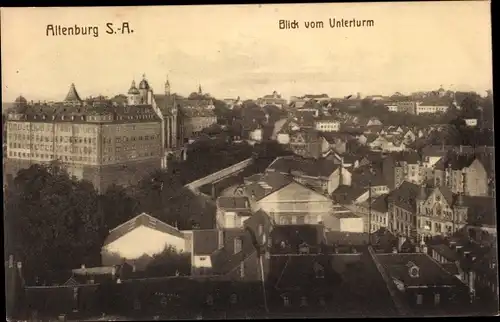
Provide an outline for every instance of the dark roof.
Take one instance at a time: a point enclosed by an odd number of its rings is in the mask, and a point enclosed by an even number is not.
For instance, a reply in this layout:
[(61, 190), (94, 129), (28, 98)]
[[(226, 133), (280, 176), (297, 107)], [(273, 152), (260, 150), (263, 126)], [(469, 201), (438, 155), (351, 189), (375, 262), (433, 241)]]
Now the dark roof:
[(492, 226), (496, 226), (496, 211), (495, 198), (486, 196), (463, 196), (464, 206), (468, 206), (467, 220), (469, 224), (478, 225), (476, 224)]
[(274, 171), (285, 174), (289, 174), (301, 176), (302, 175), (314, 177), (328, 177), (341, 166), (337, 164), (334, 161), (326, 159), (308, 159), (297, 156), (286, 156), (277, 158), (274, 162), (270, 164), (266, 171)]
[(77, 92), (74, 84), (71, 84), (69, 91), (65, 99), (66, 102), (80, 102), (82, 101), (78, 93)]
[(397, 206), (414, 213), (416, 209), (416, 201), (419, 196), (420, 192), (420, 186), (416, 184), (406, 181), (404, 181), (399, 187), (391, 192), (389, 198), (389, 202), (393, 203)]
[(140, 83), (139, 85), (139, 89), (148, 89), (146, 90), (150, 89), (150, 87), (148, 81), (144, 78), (143, 78)]
[[(235, 228), (233, 229), (226, 229), (222, 230), (223, 238), (223, 247), (214, 251), (211, 255), (212, 261), (213, 274), (226, 274), (237, 267), (244, 260), (249, 256), (257, 251), (253, 242), (252, 236), (249, 231), (244, 229)], [(235, 242), (238, 238), (241, 243), (241, 251), (235, 254)]]
[(257, 201), (275, 192), (288, 185), (294, 181), (290, 176), (275, 172), (267, 172), (261, 176), (259, 180), (249, 184), (245, 187), (245, 191), (248, 196)]
[(383, 174), (381, 168), (376, 166), (370, 166), (366, 167), (360, 167), (356, 169), (352, 172), (352, 184), (361, 187), (367, 187), (371, 184), (373, 186), (383, 186), (387, 185), (386, 179)]
[[(403, 282), (406, 287), (431, 286), (429, 287), (452, 286), (458, 286), (462, 284), (457, 278), (451, 275), (441, 266), (426, 254), (418, 253), (408, 254), (402, 253), (390, 254), (377, 254), (376, 257), (385, 270), (391, 277)], [(410, 276), (411, 266), (418, 266), (418, 275), (414, 277)]]
[(114, 106), (111, 102), (107, 101), (98, 102), (96, 101), (90, 104), (74, 105), (70, 105), (63, 103), (59, 103), (51, 105), (45, 104), (39, 104), (27, 105), (22, 112), (22, 116), (21, 121), (40, 122), (52, 121), (74, 123), (124, 123), (157, 122), (161, 121), (150, 105)]
[(223, 209), (227, 211), (248, 211), (250, 210), (250, 206), (248, 198), (244, 196), (222, 196), (217, 198), (216, 203), (217, 203), (217, 207)]
[(135, 81), (132, 81), (131, 87), (130, 88), (128, 92), (128, 94), (135, 95), (139, 95), (140, 93), (136, 86)]
[(447, 260), (451, 262), (456, 262), (459, 258), (459, 254), (453, 250), (448, 246), (444, 244), (433, 244), (428, 247), (433, 249)]
[(16, 104), (27, 104), (27, 102), (26, 97), (25, 99), (22, 95), (18, 97), (17, 97), (15, 101)]
[(343, 204), (350, 203), (352, 202), (362, 195), (368, 191), (368, 187), (354, 186), (340, 185), (332, 194), (332, 198), (337, 202)]
[(435, 169), (444, 170), (449, 167), (453, 170), (462, 170), (462, 169), (470, 166), (476, 158), (474, 155), (466, 154), (459, 154), (451, 153), (441, 158), (435, 165)]
[(214, 251), (218, 249), (218, 231), (215, 229), (208, 230), (193, 230), (192, 243), (193, 241), (193, 255), (197, 256), (200, 255), (211, 255)]
[(293, 248), (298, 246), (304, 242), (311, 246), (315, 246), (319, 245), (324, 238), (324, 227), (321, 225), (279, 225), (274, 227), (271, 233), (271, 237), (274, 245), (279, 245), (283, 241), (288, 245), (289, 245)]
[(380, 213), (384, 213), (388, 211), (388, 200), (389, 194), (383, 194), (379, 196), (375, 198), (374, 198), (371, 204), (371, 208), (375, 211), (382, 212)]
[(345, 246), (349, 245), (356, 246), (362, 246), (367, 244), (369, 239), (369, 234), (367, 233), (339, 232), (341, 231), (329, 231), (325, 233), (326, 239), (327, 244), (331, 245), (335, 244), (339, 246)]
[(109, 235), (105, 240), (104, 245), (107, 245), (127, 234), (129, 232), (138, 227), (143, 226), (160, 231), (161, 232), (182, 238), (184, 238), (184, 234), (177, 229), (149, 215), (145, 213), (142, 213), (111, 230)]
[(345, 142), (356, 138), (352, 135), (352, 134), (344, 132), (322, 132), (319, 134), (325, 138), (328, 143), (332, 144), (336, 142), (338, 140), (345, 141)]
[[(319, 254), (320, 255), (300, 256), (282, 256), (278, 257), (274, 256), (271, 257), (271, 268), (278, 277), (275, 285), (276, 289), (283, 290), (301, 290), (306, 294), (312, 292), (331, 292), (331, 288), (340, 283), (341, 279), (340, 274), (335, 271), (334, 264), (335, 259), (331, 256)], [(317, 275), (321, 270), (323, 278), (317, 278)]]

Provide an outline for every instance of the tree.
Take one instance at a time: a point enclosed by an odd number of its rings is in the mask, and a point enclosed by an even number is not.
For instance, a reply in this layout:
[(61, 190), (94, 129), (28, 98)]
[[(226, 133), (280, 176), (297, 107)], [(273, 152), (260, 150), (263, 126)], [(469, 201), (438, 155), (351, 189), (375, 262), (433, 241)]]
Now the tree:
[(148, 277), (176, 276), (183, 276), (190, 275), (191, 271), (191, 260), (190, 253), (178, 252), (177, 253), (176, 249), (170, 246), (166, 246), (164, 250), (161, 253), (153, 255), (153, 259), (149, 263), (146, 268), (145, 273)]
[(108, 188), (104, 194), (99, 196), (99, 205), (103, 218), (103, 228), (108, 230), (112, 229), (126, 221), (129, 220), (137, 215), (139, 211), (139, 201), (129, 194), (128, 190), (121, 186), (113, 185)]
[(5, 206), (5, 221), (10, 232), (7, 252), (13, 254), (23, 262), (26, 279), (32, 278), (36, 275), (49, 270), (60, 270), (78, 267), (83, 263), (98, 264), (100, 260), (99, 252), (104, 238), (104, 232), (101, 225), (102, 219), (97, 200), (97, 193), (90, 182), (74, 180), (69, 177), (63, 169), (56, 169), (38, 165), (34, 165), (29, 168), (20, 171), (9, 188), (10, 192), (6, 195)]

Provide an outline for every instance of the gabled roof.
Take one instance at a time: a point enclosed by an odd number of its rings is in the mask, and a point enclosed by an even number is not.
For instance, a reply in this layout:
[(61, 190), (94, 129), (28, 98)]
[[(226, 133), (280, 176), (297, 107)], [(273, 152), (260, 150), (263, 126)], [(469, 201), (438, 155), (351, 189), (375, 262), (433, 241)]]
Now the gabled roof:
[(342, 231), (329, 231), (325, 233), (325, 235), (327, 244), (332, 245), (345, 246), (349, 245), (350, 246), (362, 246), (368, 244), (369, 238), (369, 233), (340, 232)]
[(440, 170), (444, 170), (449, 167), (453, 170), (461, 170), (464, 168), (468, 167), (473, 163), (477, 156), (465, 154), (460, 154), (450, 153), (443, 157), (435, 164), (435, 168)]
[(328, 177), (341, 166), (337, 164), (334, 161), (326, 159), (307, 159), (297, 156), (286, 156), (284, 157), (278, 157), (274, 162), (270, 164), (266, 171), (273, 171), (285, 174), (299, 175), (303, 175), (313, 177)]
[(352, 179), (353, 185), (361, 187), (368, 187), (371, 183), (371, 186), (386, 186), (387, 184), (386, 180), (381, 169), (375, 166), (369, 167), (360, 167), (356, 169), (352, 172)]
[(247, 196), (252, 197), (253, 200), (257, 201), (275, 192), (295, 181), (290, 176), (275, 172), (267, 172), (262, 175), (258, 181), (251, 183), (244, 188)]
[(142, 226), (146, 227), (174, 236), (181, 238), (184, 238), (184, 235), (177, 229), (145, 213), (142, 213), (111, 230), (108, 236), (105, 240), (104, 245), (105, 246), (115, 241), (128, 233), (138, 227)]
[[(428, 286), (432, 287), (463, 286), (463, 284), (455, 277), (451, 275), (441, 266), (426, 254), (420, 253), (413, 253), (411, 254), (403, 253), (389, 254), (376, 254), (377, 259), (389, 276), (402, 282), (407, 287), (415, 287)], [(416, 266), (418, 269), (418, 275), (410, 276), (411, 266)]]
[(459, 260), (459, 254), (453, 250), (448, 246), (444, 244), (432, 244), (427, 246), (429, 246), (429, 248), (433, 249), (447, 260), (451, 262), (455, 262), (455, 261)]
[(374, 199), (371, 204), (371, 209), (372, 209), (379, 212), (384, 213), (388, 211), (388, 198), (389, 194), (382, 194)]

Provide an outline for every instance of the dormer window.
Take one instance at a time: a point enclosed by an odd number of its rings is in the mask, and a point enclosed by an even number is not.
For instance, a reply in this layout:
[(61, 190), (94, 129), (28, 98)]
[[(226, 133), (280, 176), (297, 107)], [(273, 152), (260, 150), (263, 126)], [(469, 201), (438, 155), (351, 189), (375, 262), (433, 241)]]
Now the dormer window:
[(309, 252), (309, 245), (306, 243), (302, 243), (299, 247), (299, 253), (302, 254), (308, 254)]
[(415, 264), (411, 263), (409, 266), (409, 276), (413, 278), (418, 278), (419, 276), (419, 266), (418, 268)]

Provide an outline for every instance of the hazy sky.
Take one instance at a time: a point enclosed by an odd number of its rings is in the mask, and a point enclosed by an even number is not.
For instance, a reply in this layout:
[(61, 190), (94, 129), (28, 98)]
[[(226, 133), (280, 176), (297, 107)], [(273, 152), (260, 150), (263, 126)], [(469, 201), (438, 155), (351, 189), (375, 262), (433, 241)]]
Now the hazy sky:
[[(237, 97), (254, 98), (277, 91), (286, 98), (307, 93), (326, 93), (335, 98), (361, 91), (362, 95), (437, 89), (441, 85), (450, 90), (475, 90), (481, 92), (492, 87), (491, 20), (489, 2), (463, 2), (409, 3), (314, 4), (222, 6), (181, 6), (106, 8), (1, 8), (1, 33), (3, 101), (12, 101), (21, 93), (29, 100), (62, 100), (73, 82), (82, 97), (101, 94), (110, 96), (128, 91), (132, 78), (139, 82), (144, 72), (156, 93), (163, 93), (163, 85), (168, 73), (173, 92), (186, 96), (201, 84), (204, 90), (219, 98)], [(47, 24), (70, 26), (99, 26), (99, 36), (46, 36)], [(369, 28), (329, 28), (328, 19), (373, 19), (376, 26)], [(127, 20), (135, 33), (110, 35), (105, 33), (107, 21), (118, 25)], [(300, 28), (293, 30), (280, 30), (277, 23), (281, 19), (298, 20)], [(326, 26), (322, 29), (306, 29), (303, 22), (323, 20)]]

